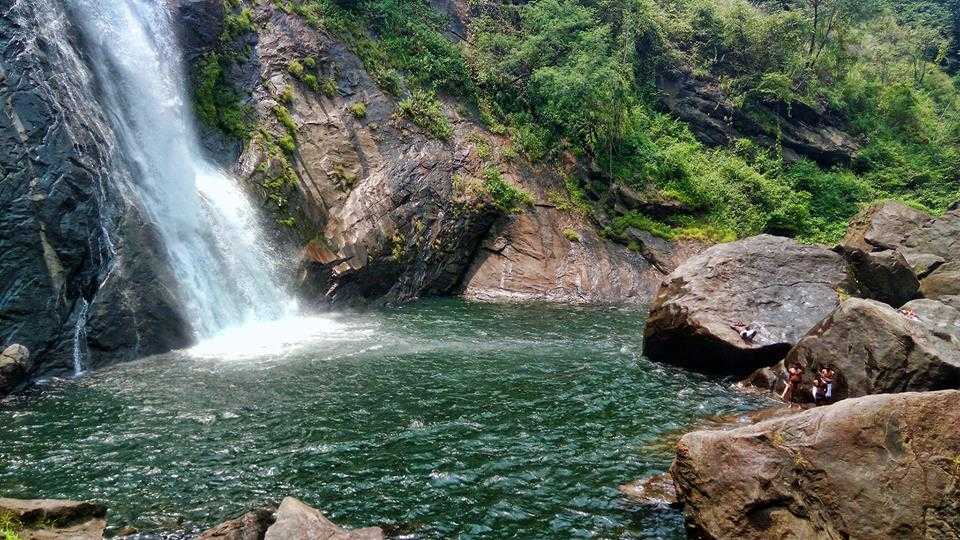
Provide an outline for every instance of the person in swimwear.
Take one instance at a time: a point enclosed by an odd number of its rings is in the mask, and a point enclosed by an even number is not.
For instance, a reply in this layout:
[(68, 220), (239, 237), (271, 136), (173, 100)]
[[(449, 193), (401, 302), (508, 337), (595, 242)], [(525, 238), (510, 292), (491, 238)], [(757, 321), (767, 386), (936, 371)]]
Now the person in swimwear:
[(803, 368), (799, 363), (795, 363), (789, 367), (787, 374), (786, 386), (781, 396), (782, 400), (788, 403), (793, 403), (795, 393), (802, 383), (803, 373)]

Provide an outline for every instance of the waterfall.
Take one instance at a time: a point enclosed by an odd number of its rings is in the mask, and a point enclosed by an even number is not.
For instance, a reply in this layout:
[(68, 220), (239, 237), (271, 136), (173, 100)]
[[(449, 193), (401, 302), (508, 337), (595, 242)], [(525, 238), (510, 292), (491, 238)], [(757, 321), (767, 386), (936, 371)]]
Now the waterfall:
[(86, 346), (86, 330), (85, 325), (87, 312), (90, 304), (82, 297), (79, 299), (80, 305), (78, 310), (73, 339), (73, 362), (74, 376), (78, 376), (85, 371), (84, 361)]
[(86, 61), (95, 75), (101, 93), (101, 102), (118, 140), (120, 153), (130, 171), (128, 185), (122, 186), (124, 193), (143, 209), (158, 231), (180, 289), (179, 295), (197, 338), (207, 338), (225, 329), (254, 321), (275, 320), (290, 312), (294, 303), (280, 284), (277, 253), (271, 252), (268, 240), (259, 227), (257, 213), (236, 180), (202, 157), (191, 110), (181, 55), (166, 2), (159, 0), (65, 0), (70, 16), (82, 37)]

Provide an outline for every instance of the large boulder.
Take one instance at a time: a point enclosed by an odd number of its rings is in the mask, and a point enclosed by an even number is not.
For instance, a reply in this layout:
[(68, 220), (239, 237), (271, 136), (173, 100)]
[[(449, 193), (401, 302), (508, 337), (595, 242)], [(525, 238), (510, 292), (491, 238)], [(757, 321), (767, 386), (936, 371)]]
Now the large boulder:
[(732, 430), (700, 431), (684, 435), (678, 444), (676, 460), (671, 471), (693, 538), (737, 538), (743, 540), (777, 538), (956, 538), (960, 533), (960, 479), (957, 469), (960, 434), (960, 390), (867, 396)]
[(282, 502), (275, 515), (276, 521), (266, 532), (263, 540), (382, 540), (384, 536), (383, 531), (377, 527), (349, 530), (340, 527), (330, 521), (319, 511), (292, 497), (286, 497)]
[(893, 250), (900, 246), (908, 236), (916, 230), (930, 221), (932, 216), (896, 201), (882, 201), (873, 204), (866, 208), (851, 220), (842, 244), (846, 246), (867, 252)]
[(847, 259), (853, 276), (862, 297), (877, 300), (897, 307), (920, 296), (920, 282), (911, 266), (900, 252), (895, 250), (873, 251), (869, 252), (840, 245), (837, 250)]
[(26, 540), (101, 540), (106, 526), (106, 507), (95, 503), (65, 500), (42, 499), (38, 500), (28, 500), (0, 498), (0, 514), (6, 514), (16, 533), (16, 537)]
[(27, 380), (30, 367), (30, 354), (27, 348), (18, 344), (14, 344), (9, 346), (0, 353), (0, 399), (14, 391), (24, 384)]
[(946, 305), (930, 300), (905, 305), (904, 310), (914, 309), (918, 316), (906, 315), (880, 302), (851, 298), (845, 302), (813, 329), (791, 350), (783, 364), (788, 365), (798, 362), (808, 370), (808, 381), (823, 366), (834, 365), (838, 374), (834, 390), (835, 400), (872, 394), (960, 388), (960, 341), (956, 337), (956, 329), (948, 330), (960, 317), (960, 313)]
[[(645, 330), (645, 353), (650, 358), (700, 369), (741, 374), (779, 362), (802, 336), (837, 306), (841, 292), (856, 292), (845, 261), (839, 254), (821, 247), (802, 245), (790, 239), (765, 235), (761, 235), (736, 242), (714, 246), (686, 261), (665, 279), (653, 303)], [(752, 341), (746, 341), (731, 325), (739, 323), (750, 325), (759, 332)]]

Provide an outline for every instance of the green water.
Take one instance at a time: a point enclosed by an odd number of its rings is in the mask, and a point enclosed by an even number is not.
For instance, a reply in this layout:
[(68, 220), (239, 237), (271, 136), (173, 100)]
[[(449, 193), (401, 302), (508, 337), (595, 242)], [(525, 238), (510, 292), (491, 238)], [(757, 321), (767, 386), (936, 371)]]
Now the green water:
[[(190, 534), (261, 503), (293, 495), (323, 510), (330, 518), (347, 526), (392, 525), (407, 538), (682, 538), (682, 520), (676, 511), (644, 509), (621, 498), (617, 485), (666, 468), (672, 458), (663, 437), (706, 416), (753, 409), (761, 403), (732, 391), (727, 382), (648, 362), (642, 355), (642, 312), (628, 310), (487, 305), (434, 300), (384, 311), (330, 316), (290, 326), (309, 326), (311, 335), (277, 336), (284, 328), (250, 329), (219, 344), (230, 352), (176, 353), (102, 370), (73, 381), (54, 381), (35, 392), (0, 405), (0, 494), (7, 496), (93, 499), (109, 505), (111, 528), (132, 525), (143, 531)], [(257, 351), (258, 342), (275, 344)]]

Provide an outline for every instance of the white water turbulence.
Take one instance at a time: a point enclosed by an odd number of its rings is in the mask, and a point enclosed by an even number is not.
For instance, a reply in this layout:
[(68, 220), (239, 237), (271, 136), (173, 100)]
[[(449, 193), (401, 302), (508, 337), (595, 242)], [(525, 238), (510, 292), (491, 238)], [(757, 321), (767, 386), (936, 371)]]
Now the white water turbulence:
[(296, 305), (280, 285), (277, 255), (270, 252), (269, 242), (259, 226), (257, 213), (236, 180), (202, 157), (199, 142), (194, 126), (180, 50), (164, 0), (65, 0), (83, 38), (86, 52), (102, 88), (104, 105), (131, 170), (131, 185), (124, 188), (145, 209), (158, 231), (169, 257), (171, 268), (179, 283), (181, 300), (198, 339), (205, 339), (239, 325), (279, 319), (292, 313)]

